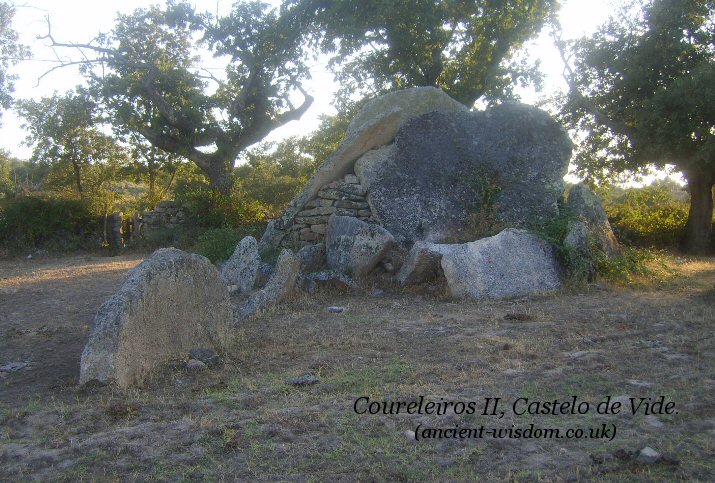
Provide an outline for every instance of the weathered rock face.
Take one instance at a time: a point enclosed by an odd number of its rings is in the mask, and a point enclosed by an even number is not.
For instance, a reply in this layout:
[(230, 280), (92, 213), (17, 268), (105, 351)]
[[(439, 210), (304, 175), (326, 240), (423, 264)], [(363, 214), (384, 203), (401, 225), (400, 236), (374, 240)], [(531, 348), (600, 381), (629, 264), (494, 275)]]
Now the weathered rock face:
[[(606, 213), (600, 200), (585, 184), (581, 183), (571, 187), (567, 194), (567, 199), (566, 206), (574, 213), (582, 217), (587, 227), (589, 232), (594, 238), (599, 248), (610, 257), (617, 256), (620, 252), (620, 246), (613, 232)], [(572, 238), (578, 234), (574, 233)]]
[(521, 104), (505, 104), (483, 112), (433, 112), (410, 119), (399, 131), (393, 147), (369, 152), (356, 162), (356, 170), (363, 184), (368, 187), (368, 201), (376, 220), (400, 241), (424, 240), (438, 242), (473, 239), (469, 225), (491, 216), (495, 225), (520, 227), (558, 215), (557, 203), (563, 192), (563, 177), (567, 171), (572, 145), (565, 131), (544, 111)]
[(468, 107), (451, 98), (441, 89), (433, 87), (417, 87), (388, 93), (373, 99), (366, 103), (360, 111), (351, 121), (347, 130), (348, 136), (359, 131), (361, 127), (380, 117), (384, 112), (395, 109), (400, 109), (400, 120), (399, 125), (401, 126), (411, 118), (429, 112), (437, 111), (444, 112), (453, 112), (468, 111)]
[(82, 354), (80, 372), (80, 384), (93, 380), (126, 387), (140, 383), (153, 368), (171, 359), (183, 357), (194, 347), (210, 347), (218, 350), (226, 343), (232, 321), (228, 292), (218, 272), (207, 258), (172, 248), (158, 250), (148, 259), (132, 270), (118, 292), (102, 305), (95, 318), (91, 334)]
[(240, 293), (245, 293), (253, 289), (260, 263), (260, 259), (255, 238), (248, 236), (240, 241), (232, 255), (223, 266), (221, 270), (221, 275), (227, 285), (236, 285)]
[(525, 230), (507, 229), (495, 236), (481, 239), (474, 242), (451, 246), (443, 251), (441, 266), (448, 285), (450, 295), (457, 298), (470, 298), (475, 299), (512, 297), (551, 291), (561, 287), (560, 268), (550, 245), (543, 240)]
[(475, 299), (512, 297), (555, 290), (561, 286), (560, 267), (549, 244), (524, 230), (514, 229), (506, 229), (498, 235), (463, 244), (436, 244), (428, 242), (416, 242), (397, 277), (402, 285), (417, 284), (436, 277), (444, 277), (450, 295), (456, 298), (470, 298)]
[(265, 287), (251, 294), (247, 301), (239, 308), (239, 317), (243, 318), (257, 315), (286, 298), (295, 288), (300, 266), (300, 259), (294, 254), (290, 250), (284, 249), (280, 254), (272, 275)]
[[(399, 127), (412, 117), (428, 112), (437, 111), (451, 112), (466, 111), (467, 107), (452, 99), (439, 89), (430, 87), (425, 87), (398, 91), (381, 96), (367, 103), (350, 124), (345, 141), (321, 165), (300, 194), (293, 199), (280, 218), (268, 226), (259, 244), (260, 253), (266, 253), (278, 247), (281, 241), (286, 237), (296, 218), (319, 194), (328, 184), (353, 175), (355, 161), (367, 152), (393, 142)], [(319, 240), (321, 233), (312, 231), (311, 227), (321, 225), (318, 218), (300, 228), (306, 236)], [(351, 208), (362, 211), (357, 217), (370, 217), (369, 207)], [(365, 201), (361, 199), (333, 197), (327, 196), (327, 199), (354, 201)], [(346, 184), (355, 184), (348, 180)], [(360, 198), (360, 194), (355, 195)]]
[(366, 275), (376, 266), (395, 243), (394, 237), (382, 227), (364, 222), (352, 217), (334, 215), (329, 218), (326, 235), (326, 257), (328, 266), (332, 269), (358, 276)]

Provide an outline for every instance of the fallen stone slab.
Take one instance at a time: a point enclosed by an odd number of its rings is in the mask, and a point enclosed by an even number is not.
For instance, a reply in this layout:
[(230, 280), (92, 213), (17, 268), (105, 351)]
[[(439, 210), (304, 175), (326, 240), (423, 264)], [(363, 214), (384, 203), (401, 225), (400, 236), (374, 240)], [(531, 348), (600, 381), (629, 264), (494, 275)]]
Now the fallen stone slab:
[(442, 246), (441, 267), (447, 282), (449, 294), (456, 298), (469, 298), (477, 300), (487, 298), (503, 298), (527, 295), (552, 291), (561, 287), (561, 269), (555, 257), (554, 250), (547, 242), (524, 230), (516, 229), (507, 229), (494, 236), (463, 244)]
[(170, 360), (184, 357), (194, 347), (209, 347), (220, 350), (227, 342), (232, 321), (229, 294), (216, 268), (204, 257), (173, 248), (159, 249), (150, 257), (132, 270), (117, 293), (101, 306), (95, 318), (92, 330), (81, 357), (80, 384), (96, 381), (126, 387), (141, 384), (149, 373), (158, 366)]

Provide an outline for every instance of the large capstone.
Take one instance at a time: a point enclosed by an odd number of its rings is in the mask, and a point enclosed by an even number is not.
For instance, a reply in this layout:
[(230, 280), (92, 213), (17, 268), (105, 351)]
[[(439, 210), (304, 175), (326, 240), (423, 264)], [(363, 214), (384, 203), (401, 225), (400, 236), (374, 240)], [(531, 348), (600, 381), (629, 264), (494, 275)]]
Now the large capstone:
[(553, 218), (558, 214), (558, 202), (564, 190), (563, 177), (567, 170), (573, 144), (566, 133), (546, 112), (527, 105), (512, 103), (477, 112), (432, 112), (415, 117), (402, 126), (398, 132), (393, 146), (365, 153), (355, 164), (362, 184), (368, 188), (368, 199), (374, 218), (400, 241), (424, 240), (438, 243), (470, 241), (485, 235), (485, 227), (524, 227)]
[(228, 338), (232, 320), (228, 291), (215, 267), (204, 257), (172, 248), (159, 250), (131, 271), (118, 292), (101, 306), (95, 318), (91, 334), (82, 354), (80, 372), (80, 384), (94, 380), (104, 383), (115, 383), (122, 388), (140, 384), (153, 369), (170, 360), (184, 357), (192, 348), (199, 347), (222, 349)]
[(392, 143), (399, 128), (414, 116), (434, 111), (447, 112), (467, 112), (467, 107), (452, 99), (440, 89), (432, 87), (418, 87), (389, 93), (378, 97), (368, 102), (350, 123), (344, 140), (337, 149), (323, 162), (304, 188), (291, 202), (279, 218), (269, 225), (259, 243), (259, 251), (264, 254), (274, 250), (287, 235), (287, 231), (297, 216), (325, 185), (338, 180), (355, 169), (355, 161), (367, 152)]
[(401, 126), (413, 117), (426, 113), (435, 111), (446, 112), (453, 112), (468, 111), (468, 107), (451, 98), (441, 89), (434, 87), (424, 86), (395, 91), (377, 97), (367, 102), (351, 121), (347, 129), (347, 137), (357, 132), (365, 125), (369, 124), (381, 116), (384, 112), (396, 109), (400, 109), (400, 116), (399, 125)]
[(395, 243), (393, 236), (383, 228), (377, 225), (365, 223), (353, 217), (332, 215), (328, 222), (326, 236), (326, 257), (328, 266), (332, 269), (356, 276), (366, 275), (376, 267)]

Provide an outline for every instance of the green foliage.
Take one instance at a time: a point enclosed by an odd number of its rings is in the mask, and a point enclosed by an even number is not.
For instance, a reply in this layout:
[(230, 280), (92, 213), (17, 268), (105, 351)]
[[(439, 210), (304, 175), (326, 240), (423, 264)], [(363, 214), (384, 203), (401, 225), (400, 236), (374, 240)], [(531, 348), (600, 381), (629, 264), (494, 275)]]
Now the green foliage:
[(260, 222), (265, 220), (269, 211), (267, 206), (258, 201), (249, 199), (235, 187), (229, 194), (223, 194), (212, 189), (206, 182), (199, 180), (194, 180), (186, 183), (180, 183), (175, 191), (175, 200), (186, 209), (191, 223), (196, 226), (209, 228), (229, 227)]
[(711, 0), (639, 0), (632, 3), (629, 8), (615, 16), (592, 37), (580, 40), (573, 47), (575, 66), (570, 76), (570, 90), (562, 106), (562, 120), (576, 132), (585, 133), (585, 142), (579, 143), (575, 161), (577, 173), (595, 179), (608, 179), (625, 172), (642, 173), (653, 165), (661, 168), (672, 165), (684, 173), (690, 187), (693, 201), (686, 232), (686, 248), (693, 252), (706, 252), (711, 245), (712, 187), (715, 182), (715, 33), (714, 27), (715, 3)]
[(28, 130), (27, 143), (33, 145), (31, 163), (48, 166), (48, 172), (45, 181), (48, 187), (58, 189), (73, 189), (81, 196), (106, 189), (107, 184), (118, 177), (121, 168), (126, 162), (126, 153), (113, 139), (102, 132), (98, 119), (97, 106), (82, 89), (75, 91), (43, 98), (39, 101), (27, 100), (19, 102), (19, 111), (26, 123), (22, 126)]
[(31, 196), (20, 196), (8, 199), (0, 200), (0, 244), (13, 252), (43, 248), (54, 250), (69, 250), (98, 248), (101, 240), (102, 226), (102, 218), (92, 211), (88, 203), (75, 197), (70, 197), (39, 193)]
[[(301, 39), (301, 30), (288, 28), (284, 18), (261, 2), (236, 2), (228, 15), (221, 18), (208, 13), (198, 14), (188, 3), (171, 1), (163, 8), (155, 6), (117, 17), (116, 28), (87, 44), (55, 43), (56, 47), (72, 48), (83, 56), (75, 62), (83, 64), (93, 92), (107, 107), (113, 124), (122, 132), (140, 135), (155, 147), (193, 161), (211, 181), (212, 188), (225, 194), (231, 190), (230, 177), (232, 165), (240, 152), (259, 141), (276, 128), (301, 116), (314, 100), (303, 91), (300, 82), (309, 74), (303, 60), (305, 54)], [(209, 50), (216, 57), (226, 60), (225, 75), (206, 75), (197, 49)], [(296, 108), (292, 103), (297, 91), (303, 94), (304, 102)]]
[[(31, 56), (28, 48), (18, 43), (18, 35), (16, 31), (12, 29), (12, 21), (15, 11), (14, 7), (11, 3), (2, 2), (0, 5), (0, 106), (5, 109), (9, 108), (12, 102), (12, 97), (11, 95), (14, 90), (13, 82), (16, 77), (8, 72), (9, 67)], [(0, 118), (3, 112), (0, 109)]]
[(252, 200), (268, 207), (268, 216), (276, 217), (302, 188), (315, 170), (313, 159), (302, 151), (301, 139), (293, 137), (276, 144), (264, 144), (246, 153), (247, 162), (236, 169), (239, 188), (247, 200)]
[(467, 179), (454, 181), (465, 183), (473, 194), (473, 198), (464, 200), (469, 216), (465, 226), (452, 243), (463, 243), (486, 237), (495, 235), (501, 230), (502, 226), (498, 219), (498, 201), (502, 189), (497, 179), (493, 174), (481, 169), (475, 169)]
[(257, 239), (260, 238), (266, 227), (265, 223), (245, 224), (238, 228), (221, 228), (209, 229), (199, 236), (193, 248), (195, 252), (206, 257), (213, 262), (222, 260), (226, 260), (230, 257), (239, 241), (246, 236), (252, 236)]
[(395, 1), (375, 0), (353, 1), (293, 0), (287, 3), (300, 25), (312, 25), (314, 39), (325, 53), (332, 54), (331, 66), (339, 69), (337, 75), (343, 98), (358, 91), (363, 95), (416, 86), (434, 86), (443, 88), (454, 98), (470, 106), (485, 93), (492, 98), (509, 97), (514, 80), (528, 82), (536, 77), (536, 70), (531, 66), (508, 62), (515, 50), (539, 32), (546, 21), (556, 10), (558, 2), (550, 0), (521, 0), (508, 2), (447, 0), (433, 1)]
[(665, 258), (662, 254), (651, 249), (624, 246), (619, 256), (613, 257), (608, 257), (601, 253), (595, 259), (597, 272), (607, 281), (621, 285), (633, 285), (643, 280), (656, 279), (663, 274), (667, 275), (670, 270), (665, 262)]
[(579, 216), (568, 210), (564, 204), (560, 203), (558, 216), (532, 228), (535, 233), (553, 246), (558, 260), (566, 272), (571, 283), (579, 284), (593, 278), (595, 262), (594, 257), (598, 257), (600, 252), (594, 240), (589, 240), (589, 245), (586, 253), (573, 246), (564, 243), (572, 224), (581, 220)]
[(600, 188), (599, 193), (605, 201), (605, 208), (617, 238), (623, 243), (630, 245), (657, 247), (676, 247), (682, 239), (688, 215), (688, 203), (681, 199), (676, 198), (672, 190), (665, 186), (654, 185), (648, 187), (619, 190), (612, 188)]

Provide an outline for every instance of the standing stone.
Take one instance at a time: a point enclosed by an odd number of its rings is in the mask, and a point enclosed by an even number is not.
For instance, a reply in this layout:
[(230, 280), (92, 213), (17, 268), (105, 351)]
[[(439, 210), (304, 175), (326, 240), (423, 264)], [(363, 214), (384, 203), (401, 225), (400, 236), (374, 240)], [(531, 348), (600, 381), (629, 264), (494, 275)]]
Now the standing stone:
[(582, 218), (588, 228), (589, 233), (593, 236), (598, 246), (607, 256), (612, 257), (617, 256), (620, 252), (620, 246), (613, 232), (606, 213), (600, 200), (596, 194), (592, 192), (587, 185), (581, 183), (571, 187), (567, 194), (567, 199), (566, 206), (574, 213)]
[(486, 238), (469, 243), (453, 245), (446, 245), (440, 248), (442, 252), (441, 267), (447, 282), (450, 295), (457, 298), (470, 298), (474, 299), (514, 297), (557, 290), (561, 286), (560, 269), (552, 248), (547, 242), (524, 230), (514, 229), (507, 229), (495, 236)]
[[(467, 107), (452, 99), (440, 89), (432, 87), (420, 87), (389, 93), (369, 101), (349, 124), (345, 140), (321, 165), (300, 194), (295, 197), (280, 217), (274, 223), (269, 225), (259, 244), (259, 252), (265, 253), (278, 246), (297, 213), (304, 209), (305, 205), (315, 197), (323, 186), (353, 173), (355, 161), (366, 152), (392, 142), (399, 127), (413, 117), (425, 113), (435, 111), (468, 111)], [(352, 199), (348, 196), (333, 199)]]
[(241, 318), (255, 315), (280, 302), (293, 292), (299, 272), (300, 264), (300, 259), (288, 249), (283, 249), (279, 256), (273, 273), (270, 279), (263, 289), (257, 291), (250, 295), (249, 299), (239, 308), (239, 315)]
[(251, 236), (247, 236), (240, 241), (231, 257), (223, 266), (221, 270), (221, 275), (227, 285), (237, 285), (240, 293), (245, 293), (249, 291), (254, 287), (257, 273), (260, 263), (260, 259), (257, 247), (257, 241)]
[(367, 274), (378, 265), (385, 255), (395, 244), (393, 236), (386, 230), (380, 226), (368, 224), (353, 217), (332, 215), (329, 219), (326, 234), (326, 255), (328, 266), (332, 269), (338, 270), (356, 276), (362, 276)]
[(140, 384), (155, 367), (172, 359), (181, 358), (194, 347), (221, 349), (227, 341), (232, 319), (228, 292), (218, 272), (208, 259), (173, 248), (159, 249), (150, 257), (132, 270), (117, 293), (101, 306), (95, 318), (92, 330), (81, 357), (80, 384), (95, 380), (104, 383), (114, 383), (122, 387)]
[(522, 227), (541, 221), (547, 221), (558, 215), (558, 203), (563, 193), (563, 177), (566, 173), (573, 145), (563, 128), (545, 112), (527, 105), (513, 103), (500, 105), (482, 112), (431, 112), (412, 119), (400, 128), (392, 149), (383, 148), (356, 162), (356, 172), (369, 191), (368, 199), (373, 215), (398, 241), (414, 241), (423, 240), (441, 243), (476, 239), (489, 226)]

